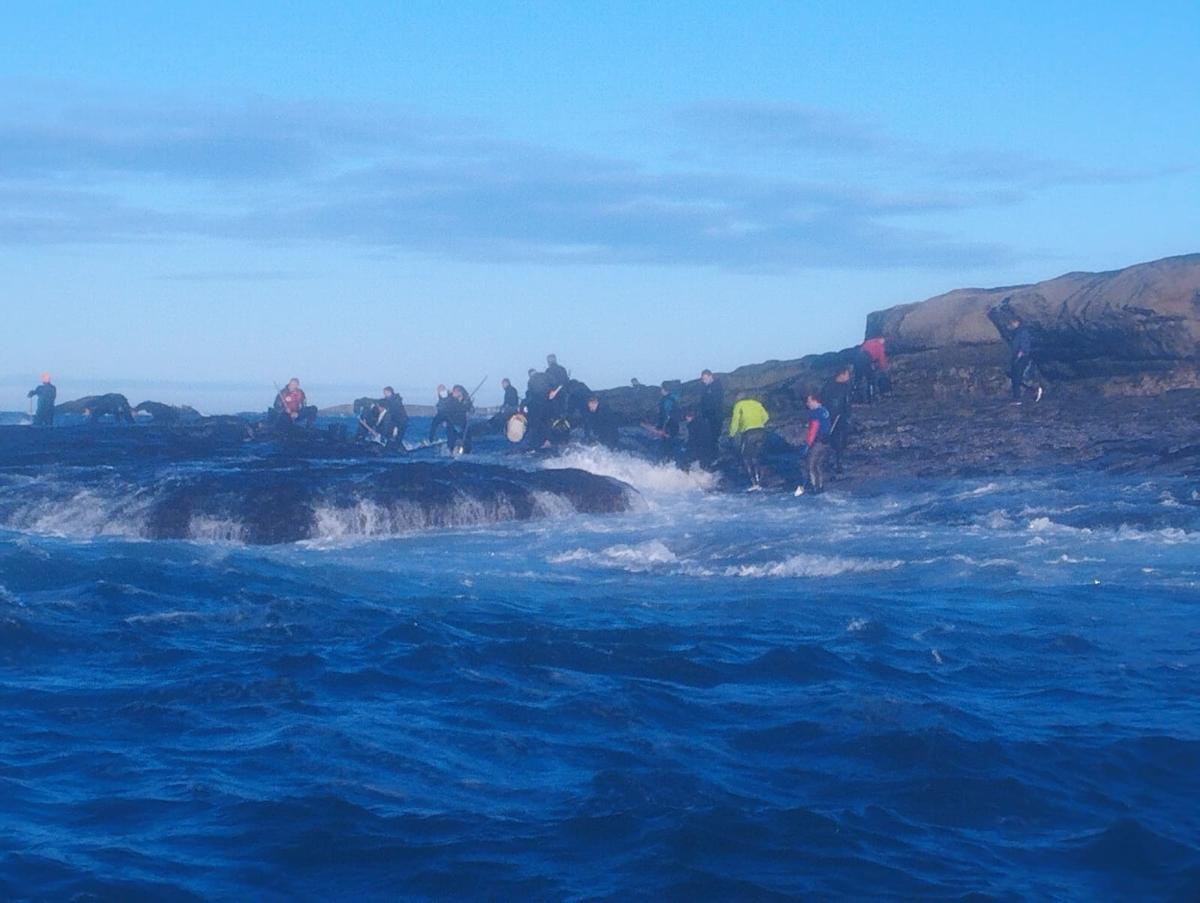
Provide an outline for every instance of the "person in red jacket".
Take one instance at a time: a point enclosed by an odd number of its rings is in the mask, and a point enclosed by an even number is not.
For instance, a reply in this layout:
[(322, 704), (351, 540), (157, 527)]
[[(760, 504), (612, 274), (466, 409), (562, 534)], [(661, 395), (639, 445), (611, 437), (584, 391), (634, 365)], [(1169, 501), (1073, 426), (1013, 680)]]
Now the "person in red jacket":
[(891, 383), (888, 373), (889, 366), (886, 351), (886, 339), (881, 336), (874, 336), (866, 339), (859, 347), (855, 363), (855, 383), (861, 400), (871, 402), (877, 395), (890, 393)]
[(293, 426), (310, 426), (315, 422), (317, 408), (306, 404), (306, 394), (300, 386), (298, 378), (291, 378), (283, 389), (278, 392), (272, 408), (273, 418), (276, 424), (284, 427)]

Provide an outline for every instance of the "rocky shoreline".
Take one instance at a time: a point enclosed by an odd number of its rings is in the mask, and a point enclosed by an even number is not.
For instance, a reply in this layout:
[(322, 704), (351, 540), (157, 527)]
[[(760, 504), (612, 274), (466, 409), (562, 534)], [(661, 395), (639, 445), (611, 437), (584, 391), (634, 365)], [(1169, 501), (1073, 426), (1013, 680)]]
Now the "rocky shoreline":
[[(856, 405), (845, 481), (903, 476), (932, 477), (1011, 474), (1051, 467), (1086, 466), (1116, 471), (1200, 477), (1200, 255), (1186, 255), (1099, 274), (1075, 273), (1032, 285), (992, 289), (966, 289), (870, 314), (865, 333), (886, 338), (894, 391), (868, 405)], [(737, 392), (747, 391), (764, 402), (772, 417), (771, 428), (790, 443), (799, 444), (807, 420), (803, 392), (818, 388), (840, 365), (853, 359), (855, 348), (784, 361), (768, 361), (718, 375), (725, 387), (727, 407)], [(1042, 401), (1011, 405), (1008, 390), (1008, 348), (993, 321), (997, 307), (1018, 314), (1033, 331), (1037, 377), (1048, 389)], [(629, 422), (652, 417), (660, 393), (656, 386), (612, 389), (599, 394)], [(694, 379), (678, 386), (683, 407), (695, 405), (700, 383)]]

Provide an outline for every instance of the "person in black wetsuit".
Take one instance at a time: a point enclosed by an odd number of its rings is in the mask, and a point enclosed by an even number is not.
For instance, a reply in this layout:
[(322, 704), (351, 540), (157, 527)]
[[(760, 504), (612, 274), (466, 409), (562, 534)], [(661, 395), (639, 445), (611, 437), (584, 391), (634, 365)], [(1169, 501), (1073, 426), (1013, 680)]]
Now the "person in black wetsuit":
[(501, 433), (505, 431), (508, 421), (518, 410), (520, 406), (520, 398), (516, 389), (508, 378), (504, 378), (500, 381), (504, 392), (503, 401), (498, 411), (487, 420), (485, 424), (477, 424), (474, 430), (480, 433), (490, 432), (495, 433)]
[(661, 392), (657, 417), (655, 425), (655, 432), (661, 437), (660, 454), (660, 461), (675, 461), (678, 457), (678, 440), (680, 424), (678, 405), (678, 399), (672, 390), (668, 381), (661, 384)]
[(504, 391), (504, 395), (500, 413), (507, 417), (516, 412), (519, 407), (520, 403), (519, 393), (508, 378), (501, 379), (501, 385)]
[(444, 384), (439, 384), (436, 390), (437, 398), (434, 416), (429, 429), (428, 442), (433, 443), (440, 427), (445, 426), (447, 422), (446, 411), (450, 404), (449, 399), (449, 391)]
[(1033, 364), (1032, 352), (1033, 348), (1031, 331), (1021, 320), (1019, 316), (1012, 314), (1008, 322), (1008, 334), (1007, 339), (1010, 345), (1010, 374), (1012, 404), (1021, 404), (1023, 390), (1030, 389), (1034, 391), (1034, 401), (1040, 401), (1044, 391), (1041, 385), (1027, 383)]
[(35, 426), (53, 427), (54, 414), (57, 391), (51, 380), (51, 376), (47, 371), (40, 375), (40, 384), (27, 394), (28, 398), (37, 398), (37, 404), (33, 422)]
[(389, 445), (403, 448), (403, 441), (408, 425), (408, 415), (402, 399), (391, 386), (385, 386), (383, 390), (383, 397), (377, 404), (377, 419), (375, 429), (385, 443)]
[[(701, 372), (701, 393), (698, 410), (692, 423), (689, 423), (689, 445), (692, 445), (691, 432), (693, 428), (697, 429), (695, 452), (702, 467), (708, 469), (712, 467), (719, 455), (718, 443), (724, 418), (724, 396), (722, 384), (715, 377), (711, 370), (706, 369)], [(695, 426), (695, 421), (699, 421), (699, 427)]]
[(852, 377), (852, 366), (846, 365), (839, 368), (832, 378), (828, 379), (821, 388), (819, 396), (829, 413), (831, 421), (828, 441), (836, 475), (844, 473), (843, 456), (849, 439), (851, 427), (851, 404), (853, 392)]
[(84, 408), (83, 414), (92, 422), (104, 416), (111, 416), (115, 422), (134, 423), (134, 415), (126, 397), (118, 393), (109, 393), (97, 397), (91, 401), (88, 407)]
[(531, 369), (529, 375), (524, 403), (528, 420), (526, 440), (530, 448), (540, 448), (549, 441), (550, 421), (550, 412), (548, 394), (550, 390), (554, 388), (548, 375)]
[(452, 453), (466, 453), (471, 450), (470, 433), (468, 429), (468, 418), (474, 407), (467, 391), (463, 386), (455, 383), (446, 399), (444, 406), (440, 405), (446, 428), (447, 443)]
[(567, 370), (558, 363), (555, 353), (547, 355), (547, 365), (545, 373), (550, 383), (551, 389), (557, 386), (565, 386), (570, 378)]
[(593, 395), (586, 401), (586, 409), (583, 419), (585, 443), (594, 444), (598, 443), (610, 449), (616, 449), (619, 442), (619, 426), (616, 416), (601, 401), (597, 396)]

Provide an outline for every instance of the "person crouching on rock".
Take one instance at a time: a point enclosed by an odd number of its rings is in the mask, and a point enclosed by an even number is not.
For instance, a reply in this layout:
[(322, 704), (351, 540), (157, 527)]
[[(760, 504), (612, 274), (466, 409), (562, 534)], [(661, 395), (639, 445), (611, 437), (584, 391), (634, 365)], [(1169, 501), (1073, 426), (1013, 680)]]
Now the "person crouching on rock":
[(318, 408), (306, 404), (306, 395), (297, 378), (291, 378), (283, 389), (277, 393), (271, 412), (273, 424), (282, 428), (301, 427), (311, 427), (315, 422)]
[(761, 491), (761, 462), (766, 436), (765, 427), (769, 419), (769, 414), (760, 402), (740, 393), (731, 413), (729, 436), (737, 442), (742, 462), (750, 481), (749, 491)]
[[(809, 420), (805, 439), (806, 447), (806, 458), (809, 487), (814, 494), (823, 493), (825, 480), (827, 462), (831, 451), (829, 443), (831, 420), (829, 412), (816, 394), (810, 393), (806, 397), (806, 406), (809, 412)], [(796, 489), (795, 495), (802, 495), (805, 487), (801, 486)]]

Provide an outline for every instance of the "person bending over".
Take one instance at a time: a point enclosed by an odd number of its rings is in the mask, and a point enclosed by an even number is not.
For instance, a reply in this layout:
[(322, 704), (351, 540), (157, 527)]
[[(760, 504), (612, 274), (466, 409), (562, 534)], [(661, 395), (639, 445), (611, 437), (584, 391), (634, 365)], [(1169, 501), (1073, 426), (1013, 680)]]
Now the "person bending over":
[(765, 427), (769, 419), (769, 414), (759, 401), (750, 397), (740, 396), (732, 411), (729, 430), (729, 436), (737, 442), (741, 459), (750, 482), (749, 491), (761, 490), (761, 462), (766, 436)]

